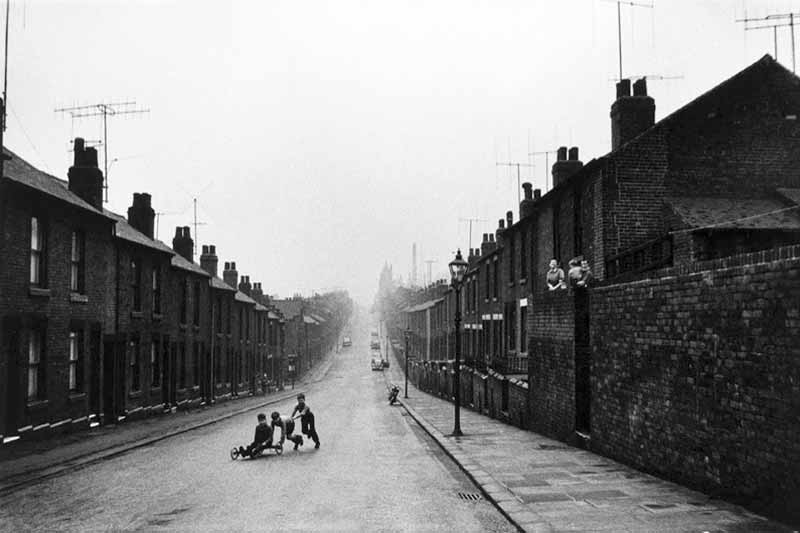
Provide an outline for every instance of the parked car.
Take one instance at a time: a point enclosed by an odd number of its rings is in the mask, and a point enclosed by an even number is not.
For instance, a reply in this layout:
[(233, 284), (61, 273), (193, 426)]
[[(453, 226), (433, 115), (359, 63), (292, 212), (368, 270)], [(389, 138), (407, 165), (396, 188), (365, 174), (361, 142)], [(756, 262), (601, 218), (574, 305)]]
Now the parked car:
[(342, 344), (343, 347), (348, 347), (352, 345), (352, 342), (350, 337), (349, 336), (345, 336), (343, 339)]
[(383, 360), (382, 359), (382, 364), (384, 368), (389, 368), (390, 364), (388, 358)]
[(371, 369), (374, 371), (382, 371), (383, 369), (383, 365), (381, 360), (379, 359), (373, 358), (371, 361)]

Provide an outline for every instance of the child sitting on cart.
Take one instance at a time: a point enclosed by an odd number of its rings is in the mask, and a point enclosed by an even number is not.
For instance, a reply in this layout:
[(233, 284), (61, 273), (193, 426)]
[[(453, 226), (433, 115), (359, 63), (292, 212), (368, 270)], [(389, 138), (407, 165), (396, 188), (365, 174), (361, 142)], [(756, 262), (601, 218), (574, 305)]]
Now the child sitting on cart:
[(267, 418), (265, 414), (259, 413), (257, 416), (258, 424), (256, 427), (253, 442), (246, 448), (240, 446), (239, 453), (242, 457), (248, 457), (264, 449), (272, 446), (273, 429), (271, 425), (267, 423)]

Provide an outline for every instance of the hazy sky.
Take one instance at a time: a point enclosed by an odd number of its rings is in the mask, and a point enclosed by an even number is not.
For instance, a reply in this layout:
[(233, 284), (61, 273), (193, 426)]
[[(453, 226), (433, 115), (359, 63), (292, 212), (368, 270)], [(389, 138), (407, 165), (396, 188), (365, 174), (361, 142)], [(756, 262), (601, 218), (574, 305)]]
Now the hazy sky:
[[(134, 99), (151, 113), (109, 120), (109, 157), (110, 209), (125, 214), (134, 192), (150, 192), (160, 217), (160, 238), (170, 244), (176, 226), (192, 223), (192, 197), (198, 197), (199, 243), (217, 245), (221, 262), (235, 260), (240, 271), (279, 295), (343, 287), (362, 302), (372, 301), (381, 265), (389, 260), (398, 275), (409, 277), (412, 241), (419, 243), (423, 259), (435, 260), (433, 276), (443, 275), (456, 247), (467, 248), (467, 226), (459, 217), (483, 217), (473, 230), (473, 247), (509, 208), (518, 216), (515, 170), (495, 167), (496, 161), (534, 162), (537, 168), (522, 168), (523, 179), (545, 189), (544, 158), (530, 158), (528, 152), (577, 145), (584, 162), (608, 152), (610, 141), (609, 111), (618, 67), (616, 5), (599, 0), (368, 0), (213, 2), (98, 1), (94, 2), (15, 0), (11, 3), (8, 88), (9, 116), (6, 145), (35, 165), (64, 178), (71, 161), (70, 138), (102, 139), (101, 119), (72, 119), (54, 108)], [(622, 6), (624, 75), (646, 74), (681, 78), (649, 82), (659, 119), (774, 49), (772, 30), (745, 32), (735, 18), (800, 10), (800, 0), (655, 0), (655, 10)], [(779, 31), (779, 60), (791, 68), (789, 31)]]

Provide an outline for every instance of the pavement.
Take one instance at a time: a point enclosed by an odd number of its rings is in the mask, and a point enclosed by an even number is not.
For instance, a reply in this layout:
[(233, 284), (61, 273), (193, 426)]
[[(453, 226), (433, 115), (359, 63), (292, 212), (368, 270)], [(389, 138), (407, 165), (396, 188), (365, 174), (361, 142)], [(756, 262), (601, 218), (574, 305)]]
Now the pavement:
[(521, 531), (544, 532), (567, 531), (662, 532), (789, 532), (794, 529), (755, 514), (741, 507), (641, 472), (605, 457), (498, 421), (465, 408), (461, 408), (461, 427), (464, 437), (452, 437), (454, 404), (418, 390), (409, 382), (409, 399), (403, 399), (404, 376), (395, 358), (385, 378), (401, 386), (400, 398), (405, 409), (481, 489), (484, 495)]
[(309, 386), (320, 381), (330, 369), (334, 359), (331, 353), (292, 386), (288, 386), (283, 390), (263, 395), (243, 396), (207, 407), (197, 408), (132, 421), (116, 425), (99, 426), (90, 430), (58, 435), (38, 441), (17, 441), (8, 445), (0, 446), (0, 495), (7, 492), (45, 478), (61, 475), (78, 468), (125, 453), (136, 448), (144, 446), (245, 413), (292, 398)]
[[(308, 441), (296, 451), (287, 446), (280, 457), (269, 451), (259, 458), (231, 460), (228, 450), (251, 441), (257, 411), (251, 410), (211, 423), (205, 418), (201, 426), (156, 441), (146, 443), (53, 476), (32, 480), (0, 494), (0, 531), (335, 531), (512, 532), (517, 530), (496, 507), (483, 498), (479, 489), (449, 456), (400, 406), (389, 406), (383, 373), (370, 370), (369, 325), (363, 323), (353, 334), (353, 346), (332, 357), (326, 372), (302, 387), (315, 417), (322, 447), (317, 449)], [(267, 410), (290, 414), (296, 401), (293, 397), (273, 403)]]

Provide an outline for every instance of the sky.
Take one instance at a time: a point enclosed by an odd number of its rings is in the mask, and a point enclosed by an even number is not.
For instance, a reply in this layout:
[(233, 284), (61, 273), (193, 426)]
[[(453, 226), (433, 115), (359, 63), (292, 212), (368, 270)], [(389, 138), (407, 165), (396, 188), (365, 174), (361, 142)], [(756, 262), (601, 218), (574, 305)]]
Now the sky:
[[(418, 243), (420, 260), (430, 260), (433, 279), (444, 277), (455, 249), (470, 247), (467, 218), (482, 219), (472, 225), (472, 247), (511, 209), (518, 218), (516, 169), (496, 163), (521, 162), (521, 179), (545, 190), (551, 186), (544, 157), (528, 154), (576, 145), (585, 163), (610, 149), (610, 107), (618, 74), (617, 5), (601, 0), (386, 0), (151, 1), (60, 1), (12, 0), (9, 13), (7, 147), (41, 169), (64, 179), (72, 159), (70, 139), (79, 136), (94, 142), (104, 138), (100, 117), (74, 118), (56, 108), (133, 101), (142, 112), (108, 118), (109, 209), (125, 215), (135, 192), (150, 192), (158, 218), (159, 238), (170, 245), (176, 226), (190, 225), (197, 244), (216, 244), (220, 262), (236, 261), (239, 273), (263, 284), (265, 292), (286, 296), (343, 288), (362, 303), (372, 302), (382, 264), (391, 263), (395, 276), (410, 277), (412, 243)], [(657, 121), (774, 49), (772, 30), (747, 31), (735, 19), (800, 11), (800, 0), (654, 0), (654, 9), (621, 5), (623, 76), (649, 75), (648, 90), (655, 100)], [(792, 67), (789, 29), (778, 29), (778, 61)], [(193, 224), (196, 197), (199, 240)], [(428, 268), (420, 264), (420, 281)]]

